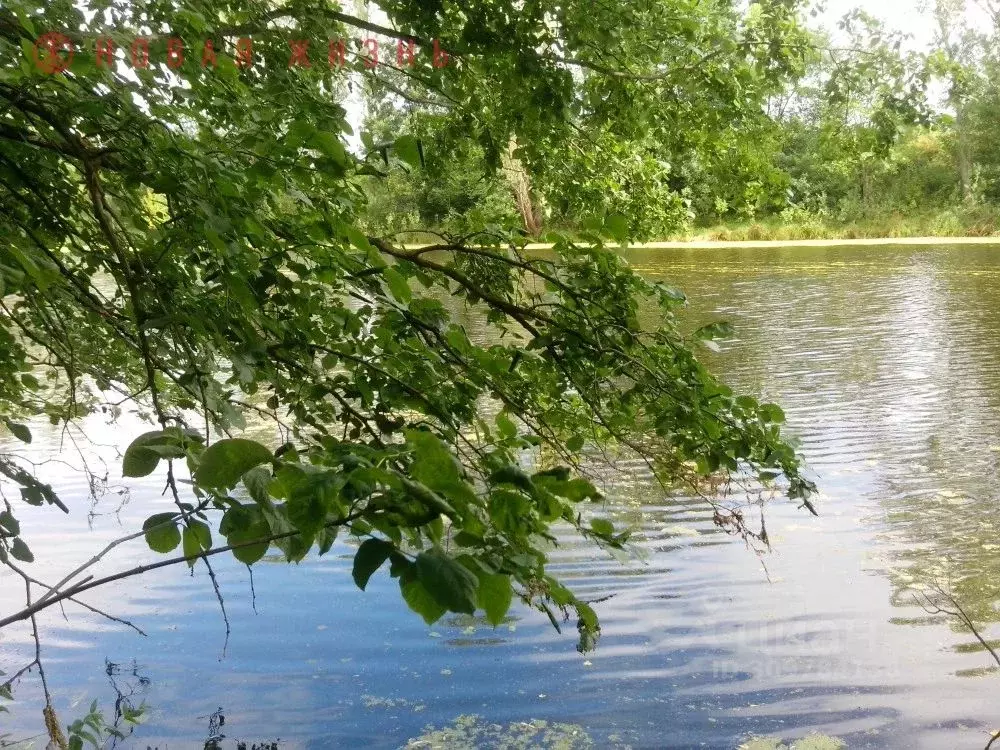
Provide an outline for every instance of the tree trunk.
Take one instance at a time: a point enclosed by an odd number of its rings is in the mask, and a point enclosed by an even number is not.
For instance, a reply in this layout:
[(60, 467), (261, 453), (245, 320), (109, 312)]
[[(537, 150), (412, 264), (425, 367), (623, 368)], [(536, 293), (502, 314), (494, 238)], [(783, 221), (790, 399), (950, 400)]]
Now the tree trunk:
[(860, 166), (860, 183), (861, 203), (866, 214), (872, 201), (871, 176), (869, 163), (863, 159)]
[(522, 219), (525, 230), (531, 237), (537, 237), (541, 234), (542, 220), (541, 208), (532, 191), (530, 178), (523, 165), (514, 155), (517, 146), (516, 139), (512, 136), (508, 144), (507, 150), (502, 157), (502, 165), (513, 194), (516, 207)]
[(963, 201), (969, 201), (971, 197), (971, 162), (966, 120), (963, 104), (957, 104), (956, 110), (957, 154), (956, 154), (961, 197)]

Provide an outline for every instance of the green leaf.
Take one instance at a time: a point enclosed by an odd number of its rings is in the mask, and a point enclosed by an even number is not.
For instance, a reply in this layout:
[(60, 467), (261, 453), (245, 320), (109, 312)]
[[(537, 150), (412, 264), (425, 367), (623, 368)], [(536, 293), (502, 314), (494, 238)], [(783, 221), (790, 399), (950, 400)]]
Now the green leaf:
[(597, 501), (603, 500), (602, 494), (596, 489), (592, 483), (582, 478), (576, 478), (566, 482), (561, 494), (573, 502), (580, 502), (587, 498)]
[(161, 458), (180, 458), (186, 455), (183, 445), (186, 440), (201, 439), (189, 432), (185, 433), (175, 428), (144, 433), (135, 439), (126, 449), (123, 459), (123, 476), (136, 478), (147, 476), (155, 470)]
[(606, 218), (604, 224), (604, 231), (606, 235), (614, 239), (620, 243), (624, 243), (628, 239), (629, 227), (629, 221), (623, 214), (613, 214)]
[[(184, 527), (182, 535), (182, 547), (184, 555), (189, 558), (202, 552), (211, 549), (212, 541), (211, 532), (208, 525), (198, 520), (190, 519), (187, 526)], [(188, 560), (188, 565), (192, 567), (197, 562), (197, 558)]]
[(485, 611), (487, 621), (494, 626), (501, 624), (509, 609), (513, 598), (513, 590), (509, 575), (495, 575), (483, 574), (479, 576), (478, 601), (479, 607)]
[(421, 552), (416, 559), (416, 571), (419, 580), (440, 605), (453, 612), (473, 614), (476, 608), (478, 580), (468, 569), (438, 549), (427, 552)]
[(338, 471), (323, 471), (294, 469), (285, 467), (280, 474), (282, 482), (289, 488), (288, 500), (284, 506), (288, 521), (296, 528), (310, 535), (314, 535), (330, 521), (327, 514), (341, 509), (338, 503), (338, 495), (344, 485), (345, 477), (343, 473)]
[(152, 473), (156, 468), (161, 457), (156, 453), (143, 448), (134, 451), (131, 446), (125, 453), (123, 464), (123, 476), (128, 477), (143, 477)]
[(162, 437), (162, 431), (156, 431), (142, 434), (130, 444), (126, 450), (123, 459), (123, 476), (136, 478), (147, 476), (155, 470), (161, 457), (155, 452), (148, 450), (146, 446), (151, 442)]
[(354, 580), (359, 589), (364, 590), (371, 576), (388, 558), (395, 549), (394, 544), (378, 539), (367, 539), (359, 548), (354, 558), (352, 574)]
[(449, 516), (464, 515), (463, 508), (477, 501), (475, 493), (470, 484), (462, 480), (460, 463), (440, 439), (429, 432), (421, 430), (407, 430), (404, 434), (413, 448), (413, 461), (410, 472), (413, 479), (441, 495), (451, 503), (446, 506), (440, 506), (439, 510)]
[(36, 38), (38, 35), (32, 22), (27, 14), (23, 12), (18, 12), (17, 16), (21, 26), (27, 31), (32, 38)]
[(256, 441), (238, 438), (220, 440), (209, 447), (202, 455), (197, 469), (194, 474), (194, 480), (199, 485), (206, 488), (225, 490), (232, 488), (247, 471), (272, 460), (272, 452)]
[(780, 424), (785, 422), (785, 415), (783, 411), (778, 405), (769, 403), (760, 406), (759, 411), (762, 420), (769, 423)]
[(316, 541), (318, 548), (318, 555), (321, 556), (327, 553), (335, 543), (338, 531), (338, 527), (334, 526), (327, 526), (320, 530), (316, 535)]
[(6, 511), (0, 512), (0, 527), (10, 535), (13, 536), (20, 534), (20, 528), (19, 523), (10, 511)]
[(404, 304), (408, 304), (412, 298), (412, 292), (405, 278), (395, 268), (389, 267), (382, 273), (394, 298), (398, 301)]
[(554, 480), (557, 482), (565, 482), (569, 479), (571, 471), (569, 467), (563, 466), (557, 466), (552, 468), (536, 472), (532, 477), (533, 482)]
[(32, 485), (32, 486), (20, 488), (21, 499), (28, 504), (34, 506), (42, 506), (47, 500), (44, 489), (39, 485)]
[(292, 148), (296, 148), (302, 145), (306, 140), (311, 138), (315, 133), (315, 127), (308, 118), (297, 118), (290, 124), (285, 140), (285, 145)]
[(3, 419), (6, 426), (16, 438), (25, 443), (31, 444), (32, 440), (32, 436), (29, 428), (22, 424), (16, 423), (8, 419)]
[(250, 497), (254, 499), (257, 503), (266, 504), (269, 502), (269, 489), (272, 477), (266, 468), (258, 466), (245, 473), (242, 478), (244, 484)]
[(251, 505), (233, 504), (225, 511), (219, 525), (219, 532), (223, 535), (227, 537), (234, 532), (243, 531), (262, 519), (262, 515), (259, 509)]
[(417, 169), (422, 166), (422, 162), (418, 140), (413, 135), (404, 135), (396, 140), (394, 146), (394, 151), (397, 156), (414, 168)]
[(149, 547), (154, 551), (160, 553), (167, 553), (175, 549), (181, 542), (181, 533), (174, 521), (175, 513), (161, 513), (148, 517), (143, 525), (146, 540)]
[(600, 536), (610, 538), (614, 533), (614, 528), (612, 523), (606, 519), (596, 518), (591, 520), (590, 524), (593, 531)]
[(352, 245), (358, 249), (367, 253), (374, 250), (374, 249), (367, 237), (359, 230), (353, 226), (348, 226), (345, 230), (345, 234)]
[(596, 614), (588, 604), (576, 600), (573, 605), (576, 610), (578, 617), (578, 622), (577, 626), (579, 634), (579, 639), (577, 650), (583, 653), (593, 650), (596, 646), (597, 639), (600, 633), (600, 626)]
[(415, 578), (408, 580), (400, 578), (400, 586), (402, 597), (411, 609), (422, 617), (426, 624), (430, 625), (437, 621), (448, 609), (440, 604), (419, 579)]
[(345, 166), (348, 162), (348, 158), (346, 150), (343, 144), (337, 136), (331, 133), (321, 131), (314, 134), (309, 142), (325, 155), (329, 157), (336, 163), (341, 166)]
[(455, 544), (461, 547), (481, 547), (484, 545), (484, 541), (482, 537), (472, 534), (464, 530), (459, 532), (451, 539)]
[(583, 447), (585, 442), (583, 437), (579, 435), (574, 435), (568, 439), (566, 443), (566, 448), (572, 452), (579, 452)]
[(286, 508), (289, 522), (297, 529), (309, 534), (315, 534), (326, 525), (328, 508), (322, 496), (317, 492), (298, 492), (286, 502)]
[[(286, 560), (290, 562), (299, 562), (306, 556), (311, 548), (315, 537), (313, 533), (301, 532), (275, 540), (274, 543), (284, 554)], [(283, 505), (270, 509), (263, 509), (264, 516), (270, 528), (269, 533), (273, 535), (284, 535), (295, 530), (287, 517), (287, 508)]]
[(243, 564), (251, 565), (264, 557), (270, 545), (270, 541), (257, 541), (271, 537), (271, 530), (267, 523), (262, 519), (248, 528), (235, 531), (226, 538), (229, 545), (243, 545), (232, 550), (233, 556)]
[(406, 576), (415, 576), (415, 566), (408, 558), (398, 551), (393, 551), (390, 555), (390, 576), (393, 578), (400, 578), (407, 580)]
[(273, 533), (260, 507), (253, 505), (233, 505), (225, 513), (219, 526), (219, 532), (226, 536), (229, 545), (245, 545), (232, 550), (234, 557), (245, 564), (251, 565), (265, 555), (270, 544), (267, 540), (254, 544), (257, 540), (268, 539)]
[(533, 494), (534, 488), (531, 478), (518, 466), (508, 465), (497, 470), (490, 475), (489, 480), (491, 484), (507, 484), (515, 486), (523, 490), (529, 494)]
[(507, 415), (501, 412), (496, 415), (495, 420), (501, 437), (508, 438), (514, 438), (517, 434), (517, 429), (515, 424)]
[(30, 563), (34, 561), (34, 557), (30, 550), (20, 537), (18, 537), (13, 539), (10, 551), (12, 556), (16, 559), (23, 562)]
[(735, 331), (732, 325), (727, 322), (715, 322), (702, 327), (694, 332), (693, 337), (698, 340), (705, 341), (730, 338), (735, 335)]

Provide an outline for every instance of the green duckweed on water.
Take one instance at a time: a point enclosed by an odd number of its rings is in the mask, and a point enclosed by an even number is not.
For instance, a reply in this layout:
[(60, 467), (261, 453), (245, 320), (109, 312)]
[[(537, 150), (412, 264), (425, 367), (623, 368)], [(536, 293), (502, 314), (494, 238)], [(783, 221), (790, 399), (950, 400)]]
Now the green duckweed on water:
[(784, 744), (780, 738), (768, 737), (753, 738), (741, 745), (738, 750), (844, 750), (847, 746), (843, 741), (837, 738), (819, 734), (811, 734), (806, 737), (794, 741), (789, 745)]
[[(449, 726), (439, 729), (429, 725), (420, 736), (409, 740), (402, 750), (530, 750), (538, 748), (549, 750), (595, 750), (598, 746), (620, 750), (629, 750), (630, 746), (614, 735), (598, 745), (582, 726), (568, 723), (555, 723), (537, 719), (511, 723), (507, 727), (488, 722), (476, 715), (458, 716)], [(819, 734), (811, 734), (787, 744), (777, 737), (753, 737), (741, 744), (737, 750), (845, 750), (846, 744), (837, 738)]]
[[(548, 750), (592, 750), (597, 747), (588, 733), (579, 725), (533, 720), (513, 723), (505, 727), (487, 722), (475, 715), (463, 715), (455, 719), (450, 726), (439, 729), (430, 726), (418, 737), (408, 741), (403, 750), (479, 750), (484, 747), (493, 750), (528, 750), (534, 748), (544, 748)], [(609, 746), (624, 750), (628, 746), (613, 744)]]

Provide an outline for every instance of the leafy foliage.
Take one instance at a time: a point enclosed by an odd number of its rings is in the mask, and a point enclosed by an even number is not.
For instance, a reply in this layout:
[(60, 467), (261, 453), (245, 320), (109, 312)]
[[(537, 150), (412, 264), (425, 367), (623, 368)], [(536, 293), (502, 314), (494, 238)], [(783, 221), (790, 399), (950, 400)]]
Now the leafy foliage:
[[(680, 332), (681, 294), (637, 276), (603, 240), (626, 241), (645, 227), (640, 193), (601, 206), (579, 245), (555, 234), (552, 256), (536, 257), (517, 236), (493, 230), (415, 250), (363, 231), (367, 180), (387, 161), (375, 144), (360, 156), (348, 151), (344, 71), (288, 65), (288, 38), (325, 38), (363, 23), (326, 5), (187, 2), (108, 7), (91, 19), (72, 3), (17, 3), (0, 12), (0, 267), (4, 288), (0, 329), (12, 355), (0, 365), (0, 413), (70, 420), (125, 400), (140, 402), (157, 428), (134, 438), (123, 459), (125, 476), (165, 474), (178, 510), (150, 516), (142, 530), (151, 549), (191, 563), (223, 551), (250, 565), (275, 546), (291, 563), (330, 549), (339, 533), (358, 546), (353, 575), (362, 589), (385, 562), (405, 601), (429, 623), (446, 613), (482, 610), (496, 624), (516, 596), (550, 616), (575, 614), (582, 651), (593, 647), (599, 630), (595, 612), (545, 570), (556, 523), (614, 550), (629, 536), (591, 515), (602, 496), (583, 470), (586, 443), (614, 444), (645, 459), (665, 484), (699, 485), (714, 474), (731, 474), (751, 490), (777, 480), (790, 497), (807, 503), (813, 488), (780, 431), (781, 410), (734, 393), (705, 370)], [(412, 72), (434, 95), (454, 102), (454, 121), (468, 124), (486, 153), (515, 138), (519, 159), (538, 171), (547, 195), (590, 203), (600, 191), (599, 175), (625, 168), (600, 159), (631, 157), (604, 145), (666, 137), (682, 115), (705, 119), (705, 133), (773, 84), (794, 56), (768, 44), (797, 33), (787, 2), (756, 3), (745, 18), (727, 4), (641, 3), (613, 7), (581, 2), (490, 6), (388, 2), (383, 7), (403, 37), (439, 38), (462, 64), (442, 67), (425, 58)], [(39, 28), (66, 29), (89, 40), (112, 22), (118, 40), (162, 25), (184, 40), (216, 39), (217, 64), (199, 67), (195, 54), (174, 71), (167, 67), (166, 38), (150, 39), (152, 66), (129, 71), (98, 64), (92, 47), (81, 44), (70, 70), (52, 75), (32, 65), (30, 51)], [(596, 145), (578, 186), (543, 165), (564, 149), (581, 148), (580, 127)], [(13, 464), (0, 463), (28, 503), (59, 503), (53, 492)], [(282, 425), (287, 441), (278, 447), (241, 437), (248, 413)], [(425, 168), (419, 138), (401, 134), (390, 150), (410, 170)], [(28, 559), (9, 507), (0, 540), (0, 555)], [(630, 54), (627, 72), (606, 71), (598, 49), (619, 44)], [(231, 56), (236, 37), (254, 32), (254, 64), (239, 67)], [(654, 155), (637, 166), (632, 188), (647, 189), (659, 163)], [(736, 513), (718, 522), (746, 536), (753, 533)], [(175, 473), (186, 470), (193, 482), (182, 497)], [(354, 57), (349, 65), (362, 75), (379, 76)], [(661, 108), (667, 92), (683, 104)], [(213, 528), (226, 544), (213, 547)]]
[[(444, 11), (433, 26), (461, 62), (463, 75), (441, 81), (390, 69), (365, 78), (370, 117), (366, 126), (373, 143), (387, 141), (387, 121), (424, 139), (430, 173), (400, 180), (389, 177), (394, 197), (399, 186), (414, 199), (407, 203), (426, 223), (464, 234), (479, 228), (460, 220), (471, 210), (491, 222), (509, 221), (520, 181), (533, 212), (518, 204), (526, 232), (535, 233), (532, 223), (543, 213), (549, 226), (579, 226), (589, 219), (615, 215), (626, 216), (631, 237), (640, 238), (673, 232), (688, 223), (692, 185), (684, 181), (684, 165), (693, 158), (712, 162), (736, 129), (758, 119), (765, 98), (779, 90), (788, 76), (801, 68), (807, 38), (796, 17), (797, 2), (730, 3), (646, 2), (607, 4), (576, 0), (568, 3), (534, 3), (487, 10), (478, 6), (454, 18)], [(427, 20), (426, 13), (394, 2), (386, 10), (402, 26)], [(388, 227), (395, 230), (415, 228), (402, 222)], [(376, 190), (380, 207), (387, 203), (384, 192)], [(507, 212), (497, 203), (507, 193)]]
[(126, 702), (121, 705), (118, 720), (113, 724), (109, 724), (95, 701), (90, 706), (87, 714), (71, 723), (68, 728), (68, 746), (70, 750), (83, 750), (89, 748), (100, 750), (110, 742), (124, 739), (131, 733), (132, 729), (144, 719), (145, 706), (134, 707)]
[[(816, 34), (801, 77), (768, 102), (767, 113), (753, 128), (737, 127), (720, 172), (698, 155), (693, 208), (703, 223), (718, 219), (776, 220), (805, 237), (828, 234), (830, 228), (858, 223), (866, 236), (892, 236), (904, 231), (906, 217), (934, 212), (943, 217), (915, 231), (938, 234), (988, 234), (996, 231), (989, 210), (1000, 194), (997, 188), (994, 88), (1000, 16), (993, 14), (992, 25), (976, 28), (969, 25), (966, 0), (940, 0), (927, 4), (925, 18), (934, 36), (930, 50), (914, 49), (913, 41), (858, 9), (845, 15), (838, 26), (847, 43), (835, 44), (825, 32)], [(985, 219), (971, 208), (983, 203)], [(943, 92), (943, 101), (935, 101), (935, 93)]]

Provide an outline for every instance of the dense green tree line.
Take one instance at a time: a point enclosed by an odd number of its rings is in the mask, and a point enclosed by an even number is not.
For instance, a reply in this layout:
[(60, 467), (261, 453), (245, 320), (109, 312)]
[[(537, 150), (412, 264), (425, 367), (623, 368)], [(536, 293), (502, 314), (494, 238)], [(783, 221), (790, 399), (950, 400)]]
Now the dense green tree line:
[[(729, 101), (732, 91), (713, 90), (716, 100), (678, 105), (674, 127), (617, 129), (582, 126), (577, 134), (594, 148), (576, 149), (573, 143), (544, 161), (527, 164), (535, 200), (548, 228), (574, 229), (585, 225), (595, 206), (630, 215), (634, 232), (644, 238), (661, 238), (714, 224), (764, 222), (784, 224), (805, 230), (856, 223), (871, 233), (900, 231), (887, 220), (928, 215), (929, 222), (911, 227), (939, 233), (987, 233), (997, 230), (993, 207), (1000, 199), (1000, 150), (994, 124), (1000, 111), (1000, 14), (987, 3), (991, 23), (984, 27), (971, 24), (964, 0), (939, 0), (928, 9), (928, 21), (935, 29), (932, 49), (915, 51), (904, 36), (859, 10), (847, 14), (833, 31), (802, 32), (791, 44), (801, 55), (790, 57), (782, 75)], [(458, 177), (422, 172), (372, 185), (374, 220), (383, 228), (410, 229), (433, 225), (461, 233), (469, 216), (505, 224), (516, 221), (535, 234), (514, 201), (509, 171), (498, 157), (479, 147), (466, 127), (455, 129), (447, 107), (429, 108), (375, 84), (368, 92), (369, 100), (396, 113), (394, 127), (418, 133), (436, 159), (457, 159), (465, 166)]]

